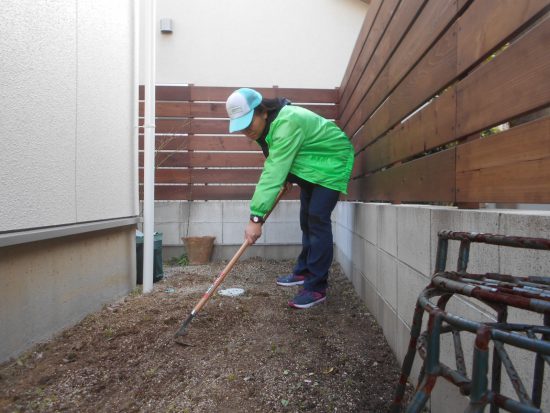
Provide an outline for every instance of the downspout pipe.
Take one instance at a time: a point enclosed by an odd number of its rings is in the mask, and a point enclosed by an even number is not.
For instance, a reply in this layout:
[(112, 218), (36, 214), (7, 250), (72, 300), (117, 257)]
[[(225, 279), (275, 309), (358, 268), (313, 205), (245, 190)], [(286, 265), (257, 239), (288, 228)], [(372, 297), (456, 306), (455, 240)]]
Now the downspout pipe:
[(143, 225), (144, 233), (143, 268), (143, 293), (152, 292), (153, 284), (154, 244), (154, 191), (155, 179), (154, 175), (155, 169), (155, 107), (156, 95), (155, 91), (156, 65), (156, 34), (155, 30), (156, 22), (156, 0), (146, 0), (145, 15), (146, 19), (145, 28), (145, 83), (144, 81), (145, 93), (144, 134), (144, 192), (143, 211), (144, 221)]

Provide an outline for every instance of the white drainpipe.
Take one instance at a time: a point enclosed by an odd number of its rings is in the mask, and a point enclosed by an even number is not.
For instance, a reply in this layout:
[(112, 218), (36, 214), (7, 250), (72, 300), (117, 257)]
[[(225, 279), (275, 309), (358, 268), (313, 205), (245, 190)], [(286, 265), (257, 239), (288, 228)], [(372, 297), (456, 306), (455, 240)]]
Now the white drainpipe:
[(134, 22), (134, 62), (133, 79), (134, 83), (133, 98), (133, 102), (134, 148), (134, 166), (135, 164), (134, 188), (135, 200), (134, 205), (135, 211), (139, 211), (140, 207), (139, 202), (139, 175), (138, 171), (139, 161), (139, 133), (140, 129), (139, 122), (139, 86), (140, 82), (139, 78), (140, 72), (140, 37), (141, 33), (140, 24), (140, 1), (135, 1), (133, 14)]
[(154, 187), (155, 183), (154, 179), (155, 161), (155, 105), (156, 97), (155, 93), (156, 39), (155, 25), (156, 21), (156, 0), (146, 0), (145, 49), (145, 59), (146, 73), (144, 85), (145, 89), (144, 138), (144, 190), (143, 213), (144, 221), (143, 225), (144, 233), (143, 267), (143, 294), (152, 291), (153, 285), (154, 241)]

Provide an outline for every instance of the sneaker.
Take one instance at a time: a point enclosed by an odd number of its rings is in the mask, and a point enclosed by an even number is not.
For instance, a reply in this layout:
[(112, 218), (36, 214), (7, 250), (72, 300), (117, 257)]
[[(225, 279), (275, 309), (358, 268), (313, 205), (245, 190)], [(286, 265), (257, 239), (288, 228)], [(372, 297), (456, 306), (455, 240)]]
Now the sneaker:
[(277, 285), (284, 286), (304, 285), (304, 282), (308, 276), (308, 274), (303, 274), (299, 275), (295, 274), (291, 274), (287, 275), (278, 277), (276, 281)]
[(303, 290), (291, 300), (288, 302), (289, 306), (296, 308), (302, 309), (309, 308), (316, 305), (321, 303), (326, 300), (326, 293), (307, 291), (308, 290)]

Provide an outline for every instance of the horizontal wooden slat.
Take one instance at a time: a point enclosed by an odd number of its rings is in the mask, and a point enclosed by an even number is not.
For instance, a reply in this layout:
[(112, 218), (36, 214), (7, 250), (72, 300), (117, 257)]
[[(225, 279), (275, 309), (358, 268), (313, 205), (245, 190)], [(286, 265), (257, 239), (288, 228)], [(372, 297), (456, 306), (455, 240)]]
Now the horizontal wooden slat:
[[(349, 84), (355, 86), (344, 90), (341, 97), (340, 104), (347, 109), (348, 108), (350, 99), (355, 90), (361, 86), (360, 80), (372, 57), (377, 48), (380, 41), (396, 9), (399, 4), (399, 0), (385, 0), (382, 4), (374, 22), (366, 42), (358, 58), (349, 80)], [(346, 117), (348, 112), (347, 110), (343, 112), (342, 118)], [(352, 106), (349, 110), (353, 110)]]
[(501, 133), (467, 143), (457, 148), (457, 201), (462, 202), (497, 202), (530, 203), (550, 203), (550, 116), (511, 129)]
[[(156, 118), (169, 117), (187, 117), (218, 118), (227, 118), (227, 114), (225, 104), (220, 102), (209, 103), (195, 102), (180, 102), (175, 101), (171, 102), (157, 102), (156, 107)], [(330, 104), (304, 104), (299, 105), (310, 110), (328, 119), (336, 119), (338, 112), (338, 106)], [(144, 116), (144, 102), (139, 102), (139, 115)]]
[(550, 42), (550, 15), (548, 15), (528, 32), (491, 61), (483, 65), (459, 83), (457, 91), (457, 129), (458, 135), (463, 136), (503, 122), (514, 117), (546, 105), (550, 102), (550, 54), (547, 49)]
[(358, 189), (353, 191), (353, 195), (362, 201), (422, 202), (438, 202), (451, 203), (455, 201), (455, 147), (402, 165), (355, 180), (353, 184), (358, 186)]
[(358, 168), (358, 175), (374, 171), (386, 166), (406, 159), (455, 140), (456, 104), (455, 86), (453, 86), (439, 97), (435, 99), (427, 106), (405, 122), (397, 126), (385, 136), (357, 155), (355, 162)]
[(549, 6), (550, 0), (477, 0), (467, 10), (467, 16), (459, 22), (458, 43), (459, 56), (458, 61), (458, 69), (459, 73), (464, 71), (484, 57), (516, 32), (523, 25), (542, 12)]
[[(442, 32), (447, 25), (456, 17), (458, 11), (456, 0), (440, 0), (436, 1), (429, 1), (422, 11), (390, 60), (360, 104), (353, 113), (349, 122), (345, 125), (345, 130), (348, 136), (353, 136), (356, 132), (383, 102), (391, 91), (396, 88), (409, 71), (413, 68)], [(345, 109), (340, 107), (341, 112)]]
[(550, 158), (518, 162), (514, 164), (498, 166), (460, 173), (457, 174), (457, 202), (486, 202), (509, 203), (550, 203)]
[[(184, 150), (207, 151), (260, 151), (259, 145), (254, 141), (241, 135), (223, 136), (200, 136), (193, 135), (189, 136), (155, 136), (155, 144), (157, 150)], [(139, 149), (143, 151), (143, 135), (139, 135)]]
[(421, 61), (407, 76), (382, 106), (383, 111), (379, 110), (367, 121), (368, 127), (361, 130), (354, 139), (355, 148), (361, 148), (373, 141), (390, 129), (416, 108), (432, 96), (455, 78), (456, 74), (456, 25), (455, 23), (424, 57)]
[[(156, 101), (206, 101), (225, 102), (231, 93), (241, 87), (251, 87), (261, 93), (266, 98), (285, 97), (296, 103), (337, 103), (338, 94), (336, 89), (318, 89), (284, 88), (258, 88), (251, 86), (219, 87), (199, 86), (183, 86), (172, 85), (168, 86), (156, 86)], [(139, 85), (139, 99), (144, 101), (144, 85)]]
[[(190, 86), (183, 86), (172, 85), (168, 86), (156, 86), (155, 90), (156, 100), (159, 101), (189, 101), (191, 97), (191, 91)], [(139, 99), (144, 100), (145, 95), (144, 86), (140, 84), (139, 89)]]
[[(250, 85), (245, 87), (251, 87), (261, 93), (264, 98), (286, 97), (293, 102), (298, 103), (337, 103), (337, 93), (336, 89), (309, 89), (287, 88), (257, 88)], [(230, 94), (241, 86), (237, 87), (209, 87), (193, 86), (191, 90), (191, 100), (196, 101), (215, 101), (222, 102), (226, 101)]]
[(463, 172), (499, 166), (514, 164), (521, 162), (550, 158), (550, 117), (546, 117), (513, 128), (509, 130), (460, 145), (457, 150), (457, 172)]
[(357, 107), (369, 90), (381, 71), (385, 66), (389, 58), (393, 53), (419, 12), (425, 4), (426, 0), (407, 0), (400, 3), (391, 20), (373, 55), (361, 77), (352, 95), (347, 103), (342, 102), (340, 103), (347, 105), (340, 118), (341, 124), (345, 125)]
[[(249, 200), (252, 196), (256, 187), (252, 185), (245, 186), (239, 185), (225, 186), (205, 185), (181, 186), (155, 185), (155, 199), (158, 200)], [(299, 190), (296, 186), (282, 198), (284, 200), (299, 199)], [(247, 222), (248, 218), (243, 216), (243, 222)]]
[[(229, 134), (229, 121), (226, 119), (202, 119), (180, 118), (171, 119), (167, 118), (156, 119), (156, 124), (155, 133), (171, 134), (169, 133), (178, 134)], [(143, 119), (139, 119), (139, 125), (143, 126)], [(139, 132), (144, 132), (141, 128)]]
[[(265, 159), (264, 156), (258, 153), (233, 153), (227, 154), (223, 153), (199, 152), (157, 152), (155, 159), (155, 163), (156, 167), (262, 167)], [(139, 152), (139, 166), (143, 168), (143, 152)]]
[[(214, 183), (225, 184), (229, 183), (236, 184), (253, 184), (257, 183), (261, 174), (261, 170), (245, 169), (159, 169), (155, 170), (155, 183), (176, 183), (174, 184), (188, 183), (202, 184), (207, 183), (211, 184)], [(139, 182), (143, 184), (143, 169), (139, 168)]]

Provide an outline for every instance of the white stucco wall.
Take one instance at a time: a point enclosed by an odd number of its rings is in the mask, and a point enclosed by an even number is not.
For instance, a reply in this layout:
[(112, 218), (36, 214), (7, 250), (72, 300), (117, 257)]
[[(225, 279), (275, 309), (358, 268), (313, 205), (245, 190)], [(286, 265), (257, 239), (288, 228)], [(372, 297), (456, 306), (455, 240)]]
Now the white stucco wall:
[(133, 137), (134, 79), (133, 71), (134, 51), (133, 1), (127, 0), (114, 2), (106, 0), (58, 0), (54, 2), (43, 0), (4, 0), (0, 13), (0, 99), (2, 110), (0, 114), (0, 232), (4, 231), (49, 226), (137, 215), (136, 187), (135, 142)]
[[(157, 0), (157, 26), (161, 18), (171, 18), (173, 22), (173, 34), (166, 35), (157, 30), (157, 84), (191, 83), (203, 86), (244, 86), (269, 87), (275, 85), (282, 87), (315, 88), (333, 88), (340, 85), (368, 7), (364, 2), (357, 0), (280, 0), (274, 1), (238, 0), (225, 1), (215, 0)], [(143, 84), (143, 70), (140, 78)]]

